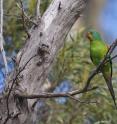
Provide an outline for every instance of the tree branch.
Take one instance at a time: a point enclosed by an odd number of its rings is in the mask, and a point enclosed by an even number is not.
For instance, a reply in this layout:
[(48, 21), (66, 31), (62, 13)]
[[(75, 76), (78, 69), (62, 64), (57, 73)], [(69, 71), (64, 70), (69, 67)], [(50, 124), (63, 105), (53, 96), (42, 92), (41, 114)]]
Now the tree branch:
[(40, 7), (40, 0), (37, 0), (37, 4), (36, 11), (37, 20), (39, 20), (40, 16), (41, 18)]
[(83, 93), (87, 93), (86, 92), (94, 90), (98, 88), (99, 87), (94, 87), (90, 88), (86, 90), (75, 90), (70, 92), (62, 93), (50, 93), (44, 92), (43, 94), (43, 92), (38, 95), (34, 94), (30, 95), (19, 94), (21, 93), (15, 94), (18, 98), (19, 97), (28, 99), (32, 99), (45, 98), (49, 98), (62, 97), (68, 97)]
[[(1, 121), (0, 119), (0, 123), (17, 124), (21, 124), (23, 123), (28, 124), (32, 124), (34, 123), (32, 118), (35, 111), (32, 111), (31, 107), (32, 107), (35, 102), (35, 100), (34, 99), (30, 99), (26, 100), (27, 99), (22, 99), (21, 104), (18, 104), (18, 107), (17, 105), (17, 101), (14, 101), (14, 94), (17, 90), (18, 91), (25, 94), (38, 94), (47, 90), (43, 86), (48, 74), (50, 70), (55, 57), (59, 50), (63, 44), (66, 37), (72, 26), (80, 16), (86, 5), (87, 0), (53, 0), (48, 8), (42, 17), (40, 23), (35, 27), (33, 26), (30, 33), (30, 37), (28, 38), (26, 43), (24, 47), (20, 50), (20, 52), (22, 56), (20, 60), (20, 63), (17, 65), (20, 70), (16, 74), (14, 77), (10, 76), (8, 82), (8, 90), (10, 85), (10, 87), (9, 94), (7, 98), (7, 103), (9, 107), (8, 108), (6, 106), (6, 98), (5, 98), (3, 103), (0, 104), (2, 106), (0, 111), (0, 114), (3, 115), (3, 119)], [(17, 109), (21, 112), (21, 114), (24, 119), (20, 118), (20, 117), (19, 114), (17, 118), (12, 118), (9, 122), (9, 117), (5, 114), (7, 110), (9, 108), (9, 114), (14, 113)], [(25, 16), (22, 3), (21, 3), (20, 7), (22, 11), (22, 17), (25, 24), (25, 22), (26, 16)], [(22, 77), (16, 84), (15, 82), (17, 81), (12, 81), (17, 77)], [(30, 61), (29, 61), (31, 57), (35, 56), (33, 55), (38, 55), (35, 57)], [(24, 63), (27, 63), (24, 69), (20, 67), (24, 67)], [(4, 111), (2, 108), (5, 108)], [(19, 105), (20, 107), (20, 111), (19, 109)], [(48, 52), (45, 51), (50, 51)], [(14, 73), (15, 75), (15, 70)]]

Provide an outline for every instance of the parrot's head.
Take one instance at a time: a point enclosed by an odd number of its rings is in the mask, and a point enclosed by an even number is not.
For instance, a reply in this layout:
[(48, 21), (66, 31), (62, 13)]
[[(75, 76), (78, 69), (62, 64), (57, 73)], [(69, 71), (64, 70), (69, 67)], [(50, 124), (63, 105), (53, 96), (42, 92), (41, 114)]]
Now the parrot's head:
[(91, 31), (87, 32), (86, 36), (89, 40), (90, 41), (94, 41), (101, 40), (101, 37), (99, 33), (95, 31)]

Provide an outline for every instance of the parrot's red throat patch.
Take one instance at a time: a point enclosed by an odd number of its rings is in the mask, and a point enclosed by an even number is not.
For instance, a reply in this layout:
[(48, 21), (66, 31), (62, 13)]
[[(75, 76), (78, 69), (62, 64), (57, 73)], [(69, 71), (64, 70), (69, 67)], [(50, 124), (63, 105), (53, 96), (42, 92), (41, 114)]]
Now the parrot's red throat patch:
[(87, 32), (86, 37), (90, 40), (88, 41), (92, 41), (93, 40), (92, 36), (90, 32)]

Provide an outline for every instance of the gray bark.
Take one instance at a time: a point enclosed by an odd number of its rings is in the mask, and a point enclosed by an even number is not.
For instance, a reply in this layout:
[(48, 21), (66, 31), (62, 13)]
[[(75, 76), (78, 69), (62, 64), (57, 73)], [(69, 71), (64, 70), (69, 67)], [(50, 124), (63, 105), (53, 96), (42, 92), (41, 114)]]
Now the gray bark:
[[(80, 15), (84, 9), (88, 0), (53, 0), (51, 4), (48, 8), (40, 20), (40, 17), (38, 21), (38, 25), (36, 28), (35, 26), (30, 30), (31, 36), (26, 42), (24, 46), (20, 51), (17, 56), (17, 60), (18, 68), (22, 69), (25, 65), (25, 67), (18, 77), (19, 80), (16, 82), (12, 90), (9, 101), (9, 113), (12, 113), (12, 117), (8, 118), (7, 124), (12, 124), (36, 124), (35, 123), (37, 119), (36, 100), (32, 100), (32, 99), (28, 100), (14, 97), (14, 94), (18, 93), (29, 94), (27, 95), (34, 94), (41, 94), (42, 91), (48, 90), (44, 87), (45, 83), (44, 83), (47, 76), (50, 70), (55, 57), (58, 51), (61, 47), (63, 44), (66, 37), (72, 26), (75, 22), (80, 16)], [(2, 98), (0, 105), (0, 116), (3, 118), (0, 120), (0, 124), (2, 124), (7, 116), (8, 109), (6, 106), (6, 102), (7, 96), (6, 98)], [(12, 80), (9, 84), (9, 88), (12, 84)], [(11, 76), (11, 78), (9, 76), (8, 82), (13, 76)], [(12, 75), (16, 76), (16, 72)], [(29, 63), (26, 65), (27, 61)], [(18, 115), (15, 113), (19, 113)]]

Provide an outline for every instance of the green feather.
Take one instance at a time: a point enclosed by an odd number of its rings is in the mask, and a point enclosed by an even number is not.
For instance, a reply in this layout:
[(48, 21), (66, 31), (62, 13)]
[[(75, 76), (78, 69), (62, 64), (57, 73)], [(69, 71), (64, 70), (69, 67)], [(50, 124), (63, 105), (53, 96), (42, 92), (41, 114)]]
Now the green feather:
[(91, 34), (93, 38), (93, 40), (100, 40), (98, 41), (102, 40), (101, 35), (93, 29), (89, 31)]

